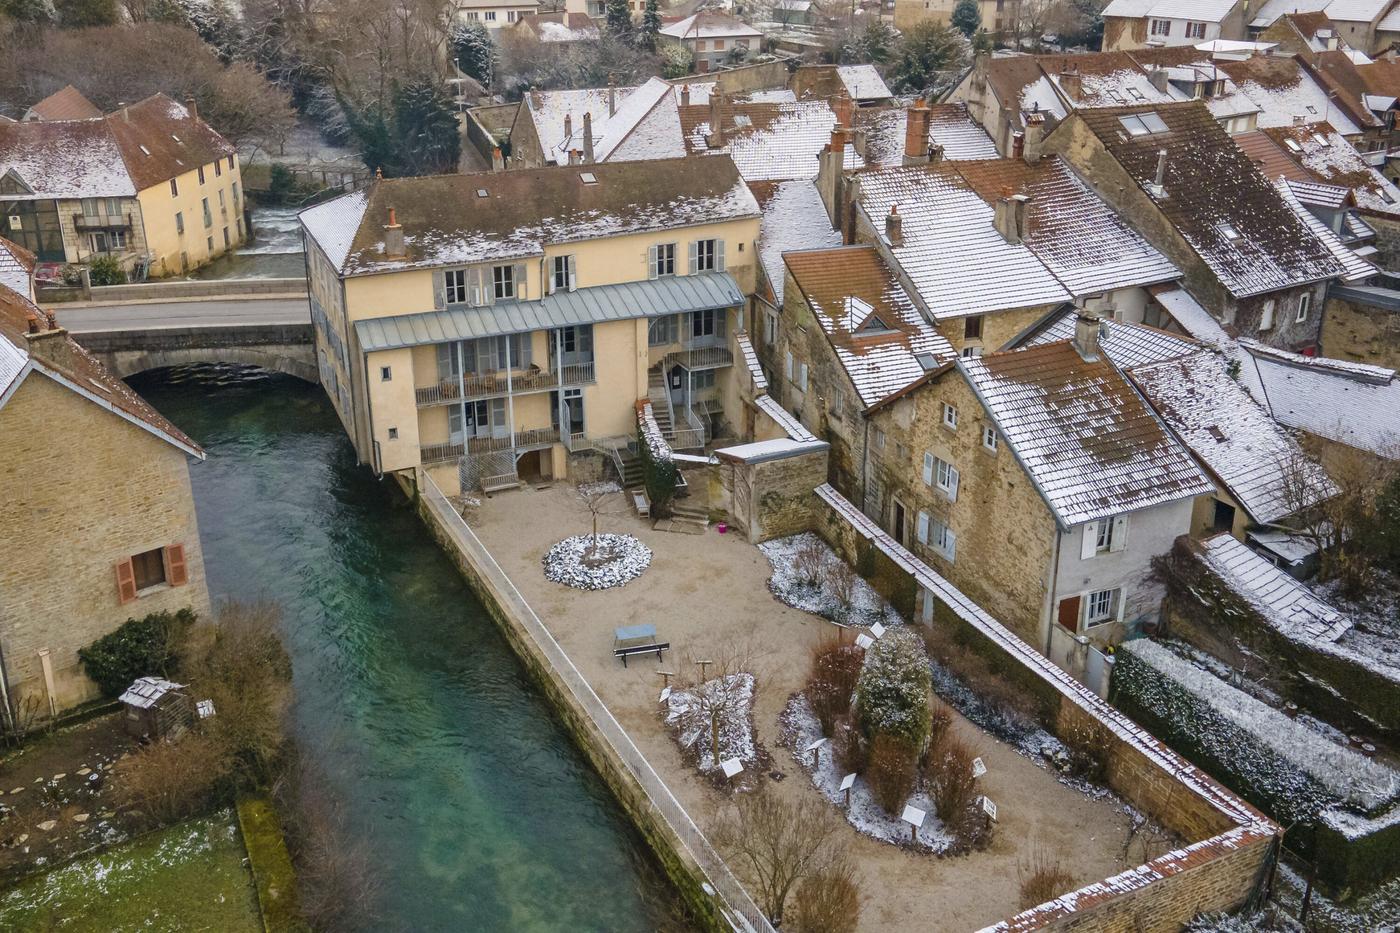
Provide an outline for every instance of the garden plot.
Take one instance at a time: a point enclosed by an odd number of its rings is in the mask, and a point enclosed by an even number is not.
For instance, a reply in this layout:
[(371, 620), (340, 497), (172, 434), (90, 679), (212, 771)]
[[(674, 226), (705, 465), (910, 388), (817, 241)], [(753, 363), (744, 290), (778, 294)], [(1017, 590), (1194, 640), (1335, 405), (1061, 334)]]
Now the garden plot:
[(566, 538), (550, 548), (543, 559), (545, 577), (553, 582), (583, 590), (599, 590), (622, 586), (641, 575), (651, 563), (652, 551), (638, 539), (630, 535), (602, 533), (597, 535), (580, 535)]
[(781, 741), (792, 753), (795, 761), (804, 770), (823, 797), (843, 810), (847, 822), (864, 835), (892, 844), (937, 854), (947, 854), (955, 849), (958, 839), (935, 815), (935, 802), (924, 790), (917, 791), (908, 798), (907, 804), (924, 811), (927, 815), (916, 835), (911, 835), (911, 825), (886, 811), (875, 799), (873, 791), (863, 776), (857, 775), (850, 789), (849, 807), (842, 783), (846, 775), (835, 759), (829, 742), (822, 746), (815, 756), (805, 749), (823, 737), (821, 725), (806, 696), (798, 692), (790, 700), (781, 717)]
[(814, 533), (806, 532), (794, 536), (772, 540), (758, 545), (774, 569), (768, 587), (780, 601), (796, 609), (815, 614), (841, 625), (868, 626), (878, 623), (888, 626), (902, 624), (902, 618), (879, 594)]
[[(746, 790), (754, 788), (768, 762), (768, 756), (754, 736), (753, 709), (756, 682), (752, 673), (741, 672), (724, 675), (687, 688), (675, 687), (663, 692), (664, 722), (680, 747), (685, 760), (718, 786)], [(733, 778), (727, 777), (723, 765), (736, 759), (744, 769)], [(719, 746), (718, 758), (714, 753), (716, 738)]]

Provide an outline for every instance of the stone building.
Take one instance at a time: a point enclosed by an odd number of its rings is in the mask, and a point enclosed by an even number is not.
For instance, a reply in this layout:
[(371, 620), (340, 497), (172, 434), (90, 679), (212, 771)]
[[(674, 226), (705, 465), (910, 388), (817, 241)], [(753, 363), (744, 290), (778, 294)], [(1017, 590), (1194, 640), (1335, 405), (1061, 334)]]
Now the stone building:
[(15, 266), (33, 258), (0, 240), (0, 280), (0, 436), (0, 494), (13, 513), (0, 542), (0, 697), (4, 715), (12, 723), (46, 717), (96, 697), (96, 689), (81, 668), (76, 652), (132, 617), (188, 607), (207, 615), (209, 602), (187, 459), (205, 457), (200, 448), (100, 365), (24, 295), (8, 286), (16, 284)]

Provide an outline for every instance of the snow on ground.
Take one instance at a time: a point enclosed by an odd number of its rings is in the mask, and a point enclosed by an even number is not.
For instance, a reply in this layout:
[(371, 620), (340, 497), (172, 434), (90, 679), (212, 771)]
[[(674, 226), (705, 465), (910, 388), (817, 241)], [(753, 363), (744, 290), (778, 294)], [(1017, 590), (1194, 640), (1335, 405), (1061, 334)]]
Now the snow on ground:
[(625, 585), (646, 570), (652, 560), (652, 551), (638, 539), (629, 535), (602, 533), (597, 536), (596, 549), (593, 535), (579, 535), (564, 539), (549, 549), (542, 561), (546, 578), (554, 582), (579, 589), (598, 590)]
[(599, 496), (614, 493), (619, 493), (622, 491), (620, 486), (616, 482), (610, 481), (604, 481), (600, 482), (579, 484), (578, 488), (579, 496), (584, 497)]
[[(681, 747), (687, 761), (692, 761), (701, 774), (717, 778), (722, 783), (727, 783), (720, 768), (722, 761), (738, 758), (744, 766), (744, 774), (756, 779), (763, 770), (767, 756), (762, 753), (755, 738), (753, 719), (755, 680), (753, 674), (742, 672), (715, 678), (689, 690), (674, 687), (665, 697), (665, 722)], [(716, 762), (713, 752), (711, 709), (719, 709), (719, 734), (720, 756)]]
[[(845, 807), (845, 793), (839, 789), (844, 776), (843, 769), (836, 763), (829, 743), (821, 748), (814, 769), (812, 753), (804, 751), (813, 741), (822, 738), (821, 726), (804, 694), (793, 695), (781, 716), (783, 744), (790, 749), (796, 762), (809, 776), (813, 784), (824, 797), (844, 811), (845, 818), (857, 831), (876, 839), (905, 847), (911, 847), (910, 824), (887, 812), (878, 804), (863, 777), (857, 776), (851, 790), (851, 806)], [(932, 799), (920, 787), (908, 798), (907, 803), (928, 813), (917, 833), (917, 846), (921, 851), (944, 853), (956, 846), (956, 838), (937, 817)]]
[[(869, 584), (856, 575), (848, 608), (833, 590), (833, 582), (844, 563), (827, 544), (810, 531), (798, 535), (772, 540), (758, 545), (774, 568), (768, 587), (780, 601), (798, 610), (814, 613), (839, 624), (867, 626), (879, 622), (886, 626), (902, 624), (902, 618)], [(816, 586), (800, 578), (800, 556), (806, 549), (813, 549), (819, 556)]]

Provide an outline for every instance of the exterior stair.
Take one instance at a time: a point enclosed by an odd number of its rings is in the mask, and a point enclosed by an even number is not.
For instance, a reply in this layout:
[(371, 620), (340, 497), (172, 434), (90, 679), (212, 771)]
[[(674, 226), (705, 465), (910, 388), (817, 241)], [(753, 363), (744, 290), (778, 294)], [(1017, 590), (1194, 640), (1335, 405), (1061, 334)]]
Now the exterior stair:
[(633, 489), (639, 487), (643, 484), (643, 468), (641, 460), (638, 454), (625, 448), (619, 451), (622, 466), (622, 475), (620, 479), (620, 484), (625, 489)]
[(676, 440), (672, 408), (663, 370), (659, 365), (648, 371), (648, 398), (652, 405), (653, 415), (658, 427), (668, 442)]
[(653, 524), (655, 529), (687, 534), (704, 534), (709, 526), (708, 513), (702, 508), (690, 507), (674, 502), (671, 506), (671, 517), (658, 520)]

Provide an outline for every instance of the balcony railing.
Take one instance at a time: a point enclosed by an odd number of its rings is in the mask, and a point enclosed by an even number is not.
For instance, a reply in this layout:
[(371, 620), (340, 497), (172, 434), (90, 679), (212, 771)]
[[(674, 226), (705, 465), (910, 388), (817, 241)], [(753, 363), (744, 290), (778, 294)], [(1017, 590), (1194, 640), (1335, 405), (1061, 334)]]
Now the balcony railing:
[(704, 345), (690, 344), (683, 346), (681, 350), (675, 351), (668, 355), (671, 360), (691, 370), (722, 368), (733, 364), (733, 354), (727, 345)]
[(591, 361), (586, 363), (566, 364), (553, 370), (531, 370), (512, 374), (508, 381), (505, 372), (467, 375), (462, 377), (460, 385), (455, 378), (433, 386), (415, 388), (416, 402), (420, 408), (482, 398), (551, 390), (565, 386), (592, 384), (595, 380), (595, 365)]
[(75, 216), (75, 228), (77, 232), (93, 232), (122, 230), (130, 232), (133, 227), (133, 221), (131, 215), (127, 215), (114, 217), (105, 215), (92, 216), (79, 214)]
[(452, 461), (463, 456), (506, 451), (521, 452), (551, 445), (560, 441), (560, 431), (552, 427), (525, 430), (515, 432), (513, 443), (511, 435), (471, 437), (462, 442), (428, 445), (420, 445), (420, 459), (425, 466)]

